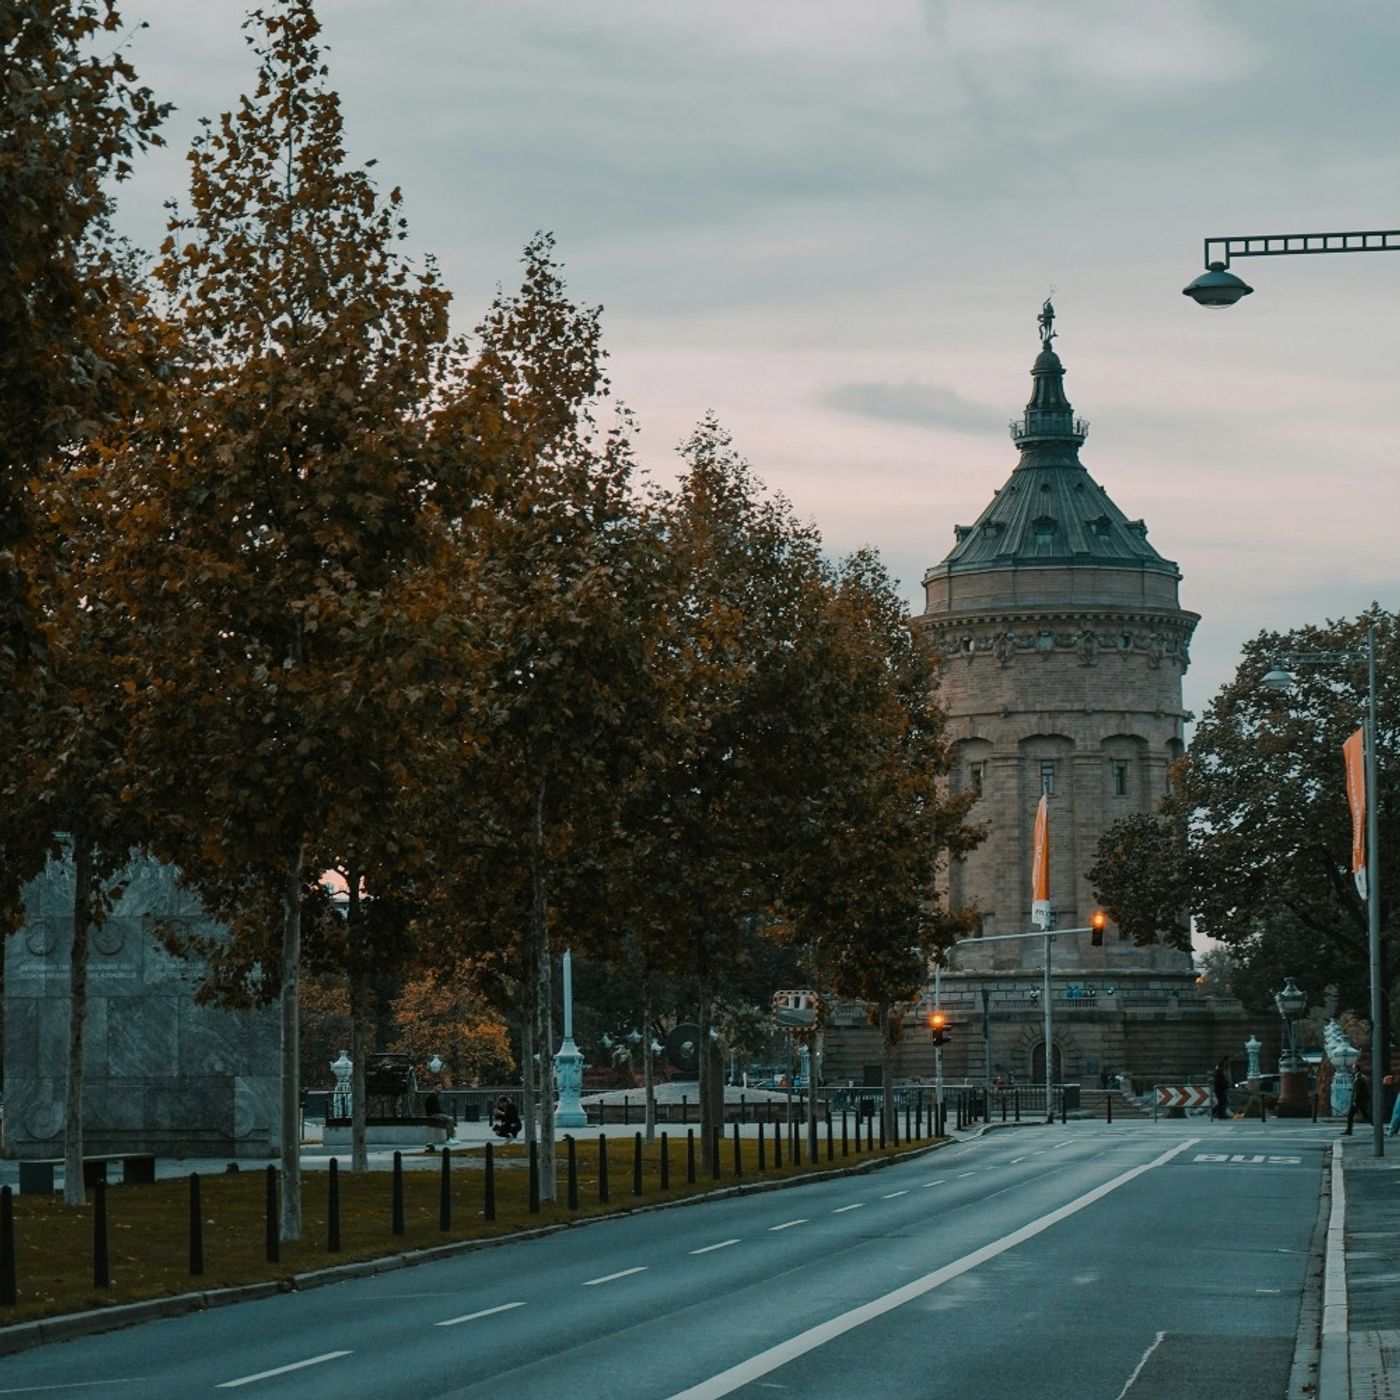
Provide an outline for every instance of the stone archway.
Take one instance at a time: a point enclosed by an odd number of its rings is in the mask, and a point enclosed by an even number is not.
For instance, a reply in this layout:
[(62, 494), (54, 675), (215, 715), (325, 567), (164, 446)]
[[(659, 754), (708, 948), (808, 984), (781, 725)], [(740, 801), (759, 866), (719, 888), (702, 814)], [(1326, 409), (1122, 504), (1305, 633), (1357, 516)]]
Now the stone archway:
[[(1031, 1056), (1032, 1068), (1031, 1083), (1036, 1084), (1043, 1084), (1045, 1079), (1045, 1042), (1041, 1040), (1034, 1045)], [(1064, 1083), (1063, 1050), (1058, 1044), (1052, 1044), (1052, 1083)]]

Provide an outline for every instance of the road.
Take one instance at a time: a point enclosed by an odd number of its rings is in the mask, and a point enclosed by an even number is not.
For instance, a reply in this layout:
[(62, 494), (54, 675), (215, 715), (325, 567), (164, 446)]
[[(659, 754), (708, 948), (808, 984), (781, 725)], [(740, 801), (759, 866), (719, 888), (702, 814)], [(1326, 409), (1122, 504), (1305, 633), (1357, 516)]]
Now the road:
[(344, 1400), (588, 1397), (873, 1396), (1179, 1400), (1199, 1396), (1278, 1400), (1285, 1395), (1318, 1200), (1323, 1147), (1335, 1128), (1198, 1121), (1019, 1126), (933, 1152), (878, 1172), (623, 1218), (420, 1267), (39, 1348), (0, 1360), (0, 1396), (36, 1394), (167, 1400), (228, 1394)]

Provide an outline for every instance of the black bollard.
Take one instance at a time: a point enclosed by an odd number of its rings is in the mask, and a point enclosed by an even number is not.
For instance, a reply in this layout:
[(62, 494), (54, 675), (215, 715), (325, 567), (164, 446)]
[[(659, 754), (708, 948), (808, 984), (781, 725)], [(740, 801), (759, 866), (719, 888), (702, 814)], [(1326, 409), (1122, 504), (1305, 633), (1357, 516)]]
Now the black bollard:
[(443, 1146), (440, 1169), (439, 1212), (439, 1231), (444, 1232), (451, 1230), (451, 1148)]
[(684, 1094), (681, 1101), (682, 1117), (682, 1126), (688, 1124), (688, 1098)]
[(717, 1125), (711, 1128), (710, 1158), (712, 1179), (718, 1180), (720, 1176), (720, 1129)]
[(610, 1203), (608, 1172), (607, 1141), (605, 1135), (600, 1134), (598, 1144), (599, 1150), (598, 1173), (598, 1199), (600, 1204), (606, 1204)]
[(280, 1252), (280, 1242), (278, 1212), (278, 1184), (276, 1168), (270, 1164), (266, 1169), (265, 1178), (265, 1257), (267, 1262), (279, 1262)]
[(575, 1138), (571, 1134), (566, 1136), (567, 1170), (567, 1205), (570, 1210), (579, 1210), (578, 1178), (576, 1146)]
[(1113, 1120), (1112, 1115), (1113, 1112), (1111, 1091), (1105, 1094), (1106, 1118), (1106, 1123), (1111, 1124)]
[(765, 1173), (767, 1168), (766, 1157), (766, 1131), (762, 1120), (756, 1120), (757, 1134), (757, 1168), (760, 1173)]
[(741, 1094), (740, 1101), (740, 1121), (747, 1123), (747, 1108), (746, 1095)]
[(94, 1287), (104, 1289), (110, 1286), (106, 1199), (106, 1181), (100, 1177), (95, 1184), (94, 1213), (93, 1273)]
[(743, 1172), (742, 1153), (739, 1122), (735, 1121), (732, 1126), (733, 1173), (736, 1178), (742, 1176)]
[(538, 1151), (538, 1143), (535, 1139), (529, 1142), (528, 1167), (528, 1213), (540, 1213), (540, 1185)]
[(494, 1159), (494, 1145), (490, 1142), (486, 1142), (485, 1148), (483, 1198), (483, 1219), (489, 1222), (495, 1220), (496, 1216)]
[(402, 1153), (395, 1150), (393, 1157), (391, 1179), (391, 1233), (397, 1237), (405, 1234), (404, 1214)]
[(694, 1129), (687, 1128), (687, 1184), (696, 1184), (696, 1163)]
[(624, 1094), (623, 1105), (623, 1125), (630, 1125), (630, 1097)]
[(643, 1193), (643, 1136), (641, 1132), (636, 1132), (634, 1136), (633, 1169), (633, 1178), (632, 1193), (634, 1197), (640, 1197)]
[(338, 1160), (332, 1156), (328, 1165), (328, 1204), (327, 1227), (327, 1249), (331, 1252), (338, 1252), (341, 1246), (340, 1198), (338, 1176)]
[(782, 1125), (774, 1122), (773, 1145), (774, 1170), (779, 1170), (783, 1167), (782, 1146)]
[(16, 1252), (13, 1216), (12, 1189), (5, 1185), (0, 1191), (0, 1306), (15, 1306), (17, 1301)]
[(1067, 1124), (1067, 1098), (1062, 1092), (1061, 1099), (1061, 1121), (1062, 1125)]
[(880, 1150), (884, 1151), (886, 1147), (886, 1137), (885, 1116), (882, 1104), (882, 1110), (880, 1114), (879, 1143)]
[(796, 1166), (802, 1165), (802, 1135), (794, 1124), (791, 1131), (789, 1143), (791, 1154), (791, 1165)]
[(1008, 1121), (1008, 1111), (1005, 1092), (1001, 1092), (998, 1096), (1000, 1100), (1001, 1118), (1001, 1122), (1004, 1123)]
[(669, 1190), (670, 1184), (669, 1145), (667, 1132), (661, 1132), (660, 1137), (659, 1188), (664, 1191)]
[(1019, 1122), (1021, 1118), (1020, 1109), (1019, 1089), (1014, 1094), (1013, 1102), (1014, 1114), (1014, 1121)]
[(199, 1173), (191, 1173), (189, 1179), (189, 1272), (192, 1277), (204, 1274), (203, 1227), (200, 1182)]
[(912, 1138), (911, 1129), (911, 1110), (906, 1100), (905, 1108), (904, 1123), (904, 1139), (907, 1143)]
[(826, 1158), (829, 1163), (834, 1160), (834, 1133), (832, 1115), (828, 1106), (825, 1116), (826, 1150)]
[(848, 1123), (848, 1110), (843, 1105), (842, 1116), (841, 1153), (843, 1158), (849, 1156)]
[(1312, 1095), (1312, 1120), (1314, 1124), (1318, 1121), (1318, 1110), (1317, 1095), (1315, 1091)]
[(1262, 1089), (1259, 1094), (1260, 1118), (1261, 1124), (1267, 1120), (1267, 1108)]

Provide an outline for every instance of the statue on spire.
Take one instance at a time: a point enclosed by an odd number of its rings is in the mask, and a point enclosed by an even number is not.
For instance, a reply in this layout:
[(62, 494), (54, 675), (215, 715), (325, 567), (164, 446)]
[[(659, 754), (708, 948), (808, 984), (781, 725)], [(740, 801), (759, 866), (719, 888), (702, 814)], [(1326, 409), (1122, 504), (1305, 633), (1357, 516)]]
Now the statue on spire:
[(1050, 349), (1052, 341), (1057, 333), (1053, 329), (1055, 314), (1051, 299), (1048, 296), (1044, 302), (1038, 318), (1039, 331), (1043, 349)]

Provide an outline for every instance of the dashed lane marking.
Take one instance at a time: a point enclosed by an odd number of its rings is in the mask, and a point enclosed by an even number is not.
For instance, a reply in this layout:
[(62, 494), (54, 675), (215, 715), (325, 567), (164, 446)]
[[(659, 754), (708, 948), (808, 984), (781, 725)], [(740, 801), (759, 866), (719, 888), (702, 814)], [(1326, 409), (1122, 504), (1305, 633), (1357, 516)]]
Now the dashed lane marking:
[(960, 1173), (958, 1179), (962, 1179), (969, 1176), (976, 1174), (976, 1171), (967, 1171), (969, 1172)]
[(647, 1266), (636, 1266), (618, 1271), (584, 1282), (581, 1286), (591, 1287), (607, 1283), (646, 1271)]
[(221, 1383), (215, 1388), (235, 1388), (323, 1363), (352, 1354), (350, 1350), (338, 1350), (272, 1369)]
[(834, 1209), (832, 1213), (845, 1213), (863, 1207), (864, 1202), (850, 1204)]
[(883, 1195), (882, 1199), (893, 1199), (908, 1194), (908, 1190), (904, 1189)]
[(435, 1326), (443, 1327), (452, 1326), (501, 1313), (525, 1306), (524, 1301), (517, 1301), (491, 1307), (435, 1323)]
[(941, 1178), (935, 1180), (923, 1183), (923, 1188), (925, 1189), (939, 1185), (944, 1184), (946, 1179)]
[(701, 1255), (731, 1246), (740, 1242), (740, 1237), (735, 1237), (714, 1244), (689, 1251), (690, 1255)]
[(768, 1228), (771, 1232), (775, 1232), (785, 1230), (804, 1223), (808, 1223), (808, 1218), (801, 1218), (790, 1220)]
[(1008, 1165), (1016, 1165), (1028, 1158), (1024, 1155), (1022, 1156), (1011, 1159)]

